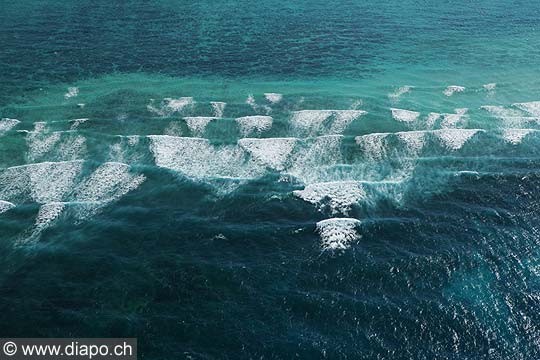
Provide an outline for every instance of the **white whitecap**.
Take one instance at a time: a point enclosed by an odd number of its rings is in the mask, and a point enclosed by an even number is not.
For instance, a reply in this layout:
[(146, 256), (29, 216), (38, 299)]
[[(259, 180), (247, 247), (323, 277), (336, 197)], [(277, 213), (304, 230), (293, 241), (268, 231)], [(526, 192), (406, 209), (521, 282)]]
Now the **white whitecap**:
[(394, 103), (398, 102), (401, 96), (405, 94), (410, 92), (413, 88), (414, 87), (408, 85), (400, 87), (393, 92), (387, 95), (392, 103)]
[(321, 246), (323, 250), (343, 250), (349, 248), (352, 242), (360, 238), (357, 229), (361, 223), (359, 220), (351, 218), (333, 218), (317, 222), (316, 228), (321, 238)]
[(433, 133), (436, 136), (442, 141), (443, 145), (451, 150), (457, 150), (463, 147), (463, 145), (479, 132), (483, 130), (475, 129), (442, 129), (440, 130), (434, 130)]
[(260, 162), (265, 165), (277, 170), (284, 170), (284, 165), (294, 148), (298, 140), (295, 138), (275, 138), (255, 139), (245, 138), (239, 140), (238, 144), (252, 155), (255, 160)]
[(428, 115), (426, 118), (426, 126), (429, 128), (433, 128), (435, 125), (437, 121), (441, 116), (441, 114), (440, 113), (432, 112), (428, 114)]
[(245, 150), (238, 145), (230, 146), (215, 147), (206, 139), (198, 138), (178, 137), (163, 135), (150, 135), (150, 148), (157, 166), (170, 169), (181, 173), (188, 177), (195, 179), (224, 178), (237, 178), (246, 179), (261, 175), (264, 168), (253, 163), (247, 165), (246, 160), (247, 154)]
[(283, 97), (283, 95), (278, 93), (265, 93), (264, 95), (267, 100), (271, 103), (273, 104), (277, 103), (281, 101)]
[(534, 102), (516, 103), (512, 104), (512, 106), (516, 107), (521, 110), (526, 112), (532, 116), (536, 117), (540, 117), (540, 101), (532, 101)]
[(255, 132), (260, 133), (268, 130), (272, 127), (273, 121), (272, 116), (267, 116), (258, 115), (254, 116), (248, 116), (236, 118), (235, 121), (239, 126), (240, 132), (244, 137), (250, 134)]
[(202, 117), (185, 117), (183, 118), (193, 135), (198, 136), (199, 136), (203, 135), (205, 131), (208, 124), (212, 121), (218, 119), (214, 117), (204, 117), (200, 116)]
[(0, 135), (5, 132), (9, 131), (20, 123), (20, 121), (16, 119), (4, 118), (3, 117), (0, 121)]
[(121, 163), (109, 162), (101, 165), (83, 182), (79, 186), (74, 193), (74, 197), (78, 202), (87, 203), (80, 209), (79, 218), (85, 218), (96, 213), (99, 209), (108, 204), (119, 199), (128, 193), (138, 188), (146, 179), (144, 175), (131, 172), (129, 165)]
[(220, 118), (223, 116), (224, 110), (226, 106), (226, 104), (225, 102), (221, 102), (213, 101), (211, 104), (213, 111), (215, 117)]
[(353, 121), (366, 114), (368, 112), (361, 110), (334, 110), (334, 119), (330, 128), (330, 133), (337, 134), (342, 133)]
[(367, 194), (362, 184), (355, 181), (336, 181), (334, 182), (327, 182), (310, 184), (302, 190), (293, 191), (293, 194), (305, 201), (317, 205), (321, 205), (324, 199), (329, 199), (329, 206), (333, 213), (337, 213), (340, 212), (345, 214), (350, 210), (353, 205), (366, 198)]
[(513, 145), (515, 145), (519, 144), (524, 140), (526, 136), (535, 131), (534, 129), (504, 129), (502, 132), (503, 138), (509, 143)]
[(68, 87), (68, 91), (64, 94), (64, 98), (67, 99), (74, 97), (77, 97), (79, 94), (79, 89), (76, 87)]
[(69, 121), (71, 124), (70, 129), (73, 130), (77, 129), (80, 125), (88, 121), (90, 119), (86, 118), (81, 118), (77, 119), (69, 120)]
[(387, 150), (385, 141), (387, 137), (390, 133), (372, 133), (355, 137), (355, 142), (361, 147), (363, 151), (365, 156), (369, 159), (374, 160), (379, 160), (383, 158), (386, 154)]
[(466, 124), (468, 108), (459, 108), (455, 109), (455, 113), (453, 114), (445, 114), (441, 115), (443, 116), (441, 123), (441, 127), (446, 129), (449, 128), (453, 128), (462, 127)]
[(306, 132), (309, 134), (315, 134), (319, 130), (323, 123), (333, 115), (333, 110), (301, 110), (293, 112), (292, 116), (291, 121), (293, 128)]
[(461, 86), (453, 85), (449, 86), (443, 91), (443, 93), (444, 95), (450, 97), (448, 96), (452, 96), (455, 93), (459, 93), (465, 91), (465, 87)]
[(407, 132), (397, 132), (396, 135), (398, 138), (406, 144), (407, 148), (415, 153), (420, 153), (423, 148), (425, 144), (425, 137), (426, 131), (409, 131)]
[(393, 119), (394, 119), (400, 122), (413, 122), (417, 120), (420, 115), (420, 113), (419, 112), (407, 110), (403, 109), (391, 108), (392, 115)]
[(167, 117), (173, 115), (173, 114), (182, 112), (185, 108), (193, 107), (195, 103), (194, 99), (191, 97), (181, 97), (177, 99), (169, 98), (164, 98), (159, 106), (155, 106), (155, 102), (152, 98), (149, 105), (147, 105), (147, 110), (158, 115), (163, 117)]

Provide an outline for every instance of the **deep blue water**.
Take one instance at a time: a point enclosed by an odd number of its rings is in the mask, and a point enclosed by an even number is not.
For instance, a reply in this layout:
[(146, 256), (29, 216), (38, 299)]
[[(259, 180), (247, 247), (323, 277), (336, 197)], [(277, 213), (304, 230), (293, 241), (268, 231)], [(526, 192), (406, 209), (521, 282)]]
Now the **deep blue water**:
[(294, 1), (26, 1), (1, 3), (0, 20), (0, 335), (4, 337), (138, 337), (141, 359), (537, 359), (540, 355), (540, 131), (540, 4), (532, 1)]

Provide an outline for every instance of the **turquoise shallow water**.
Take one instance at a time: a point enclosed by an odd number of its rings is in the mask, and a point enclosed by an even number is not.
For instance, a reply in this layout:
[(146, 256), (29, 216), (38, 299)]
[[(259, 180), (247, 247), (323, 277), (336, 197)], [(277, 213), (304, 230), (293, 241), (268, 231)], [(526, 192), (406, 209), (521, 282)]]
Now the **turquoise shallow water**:
[(536, 359), (540, 354), (540, 277), (539, 230), (540, 106), (538, 4), (528, 1), (422, 1), (248, 2), (172, 1), (72, 2), (31, 0), (3, 5), (0, 15), (0, 242), (0, 334), (6, 337), (138, 337), (141, 357), (151, 359), (434, 359)]

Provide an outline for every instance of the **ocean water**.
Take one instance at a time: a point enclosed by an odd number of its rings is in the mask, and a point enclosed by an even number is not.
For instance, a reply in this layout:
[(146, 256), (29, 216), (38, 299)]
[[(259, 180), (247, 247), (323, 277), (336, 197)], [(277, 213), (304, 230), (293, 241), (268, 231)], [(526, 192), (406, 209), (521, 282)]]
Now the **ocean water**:
[(138, 337), (141, 359), (538, 359), (540, 355), (540, 119), (540, 3), (528, 0), (318, 1), (90, 1), (27, 0), (2, 4), (0, 15), (0, 331), (2, 337)]

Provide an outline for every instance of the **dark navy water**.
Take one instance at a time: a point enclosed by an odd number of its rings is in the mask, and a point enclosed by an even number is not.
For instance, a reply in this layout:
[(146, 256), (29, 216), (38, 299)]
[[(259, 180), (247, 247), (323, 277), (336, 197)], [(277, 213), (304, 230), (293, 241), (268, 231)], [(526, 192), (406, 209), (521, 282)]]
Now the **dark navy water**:
[(141, 359), (537, 359), (540, 355), (540, 157), (539, 4), (532, 1), (275, 1), (24, 1), (1, 4), (0, 17), (0, 333), (2, 337), (138, 337)]

